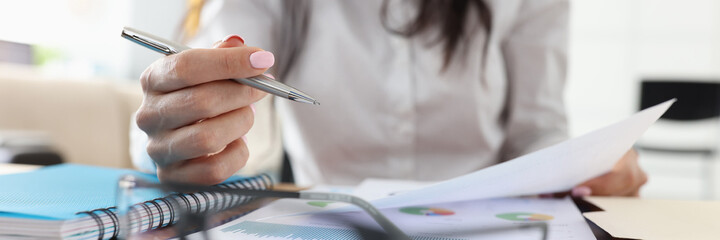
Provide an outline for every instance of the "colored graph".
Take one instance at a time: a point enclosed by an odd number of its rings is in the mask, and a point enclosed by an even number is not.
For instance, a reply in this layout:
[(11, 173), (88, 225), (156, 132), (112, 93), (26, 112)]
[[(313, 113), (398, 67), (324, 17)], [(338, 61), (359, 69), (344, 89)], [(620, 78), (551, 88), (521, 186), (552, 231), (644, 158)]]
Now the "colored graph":
[(507, 213), (497, 214), (496, 217), (502, 219), (513, 221), (545, 221), (554, 219), (554, 217), (549, 215), (535, 213), (521, 212), (515, 212), (511, 213)]
[(311, 202), (307, 202), (307, 204), (312, 206), (324, 208), (325, 207), (334, 202), (324, 201), (309, 201)]
[[(244, 221), (221, 229), (220, 230), (224, 235), (221, 236), (230, 239), (292, 239), (309, 240), (313, 239), (320, 240), (328, 239), (359, 240), (366, 239), (354, 230), (350, 229), (323, 227), (303, 226), (281, 224), (249, 221)], [(410, 236), (411, 239), (418, 240), (462, 240), (457, 238), (420, 236)], [(230, 234), (238, 234), (236, 235), (228, 235)]]
[(434, 216), (447, 216), (452, 215), (455, 213), (453, 211), (446, 209), (441, 208), (419, 207), (404, 207), (406, 208), (401, 208), (399, 211), (403, 213), (415, 215)]

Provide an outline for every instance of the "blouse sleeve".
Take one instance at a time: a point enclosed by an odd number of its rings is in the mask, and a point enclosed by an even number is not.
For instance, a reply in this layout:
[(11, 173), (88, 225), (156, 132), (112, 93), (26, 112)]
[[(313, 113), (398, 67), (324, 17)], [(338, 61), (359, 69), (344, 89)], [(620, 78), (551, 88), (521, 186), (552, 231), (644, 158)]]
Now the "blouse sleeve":
[(516, 20), (511, 30), (504, 40), (502, 46), (509, 86), (505, 128), (507, 136), (503, 148), (503, 159), (510, 159), (539, 149), (561, 141), (567, 138), (567, 121), (564, 102), (564, 87), (566, 78), (567, 62), (568, 17), (569, 5), (567, 0), (526, 0), (518, 10)]
[(192, 47), (202, 47), (206, 48), (230, 34), (237, 34), (242, 37), (249, 46), (259, 47), (272, 52), (276, 44), (277, 29), (281, 19), (281, 2), (276, 0), (212, 0), (207, 2), (201, 14), (199, 29), (197, 35), (193, 38), (189, 44)]

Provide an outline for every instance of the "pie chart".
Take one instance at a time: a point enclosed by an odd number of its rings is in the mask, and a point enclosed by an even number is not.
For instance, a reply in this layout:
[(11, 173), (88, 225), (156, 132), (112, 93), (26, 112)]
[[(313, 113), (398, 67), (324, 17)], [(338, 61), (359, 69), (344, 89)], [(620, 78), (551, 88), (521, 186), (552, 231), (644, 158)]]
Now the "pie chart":
[(545, 221), (554, 219), (554, 217), (549, 215), (541, 214), (537, 213), (521, 212), (513, 212), (511, 213), (507, 213), (497, 214), (496, 217), (502, 219), (513, 221)]
[(401, 208), (399, 211), (403, 213), (414, 215), (435, 216), (447, 216), (452, 215), (455, 213), (453, 211), (446, 209), (441, 208), (423, 207), (404, 207), (406, 208)]

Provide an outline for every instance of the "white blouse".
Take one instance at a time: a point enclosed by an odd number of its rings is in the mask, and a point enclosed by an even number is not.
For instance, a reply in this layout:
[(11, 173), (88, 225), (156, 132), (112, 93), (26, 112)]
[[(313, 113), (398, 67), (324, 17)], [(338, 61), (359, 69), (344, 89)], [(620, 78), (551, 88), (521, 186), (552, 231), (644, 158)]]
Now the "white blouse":
[[(488, 36), (481, 28), (476, 16), (468, 17), (468, 29), (472, 29), (467, 47), (459, 47), (447, 71), (443, 71), (443, 44), (429, 45), (433, 31), (407, 39), (385, 31), (380, 19), (381, 0), (346, 1), (312, 1), (307, 43), (284, 82), (313, 96), (321, 102), (320, 106), (297, 103), (281, 99), (275, 101), (276, 110), (281, 118), (283, 145), (290, 158), (297, 183), (301, 185), (316, 184), (355, 184), (368, 177), (420, 180), (442, 180), (465, 174), (564, 140), (567, 135), (563, 93), (566, 74), (566, 54), (569, 6), (567, 0), (486, 0), (492, 14), (492, 30)], [(281, 2), (274, 0), (237, 1), (233, 0), (215, 0), (208, 3), (203, 12), (199, 36), (193, 45), (205, 47), (229, 34), (239, 34), (250, 45), (272, 51), (276, 43), (281, 19)], [(390, 14), (393, 26), (412, 20), (414, 5), (406, 1), (391, 0)], [(488, 40), (487, 54), (482, 49)]]

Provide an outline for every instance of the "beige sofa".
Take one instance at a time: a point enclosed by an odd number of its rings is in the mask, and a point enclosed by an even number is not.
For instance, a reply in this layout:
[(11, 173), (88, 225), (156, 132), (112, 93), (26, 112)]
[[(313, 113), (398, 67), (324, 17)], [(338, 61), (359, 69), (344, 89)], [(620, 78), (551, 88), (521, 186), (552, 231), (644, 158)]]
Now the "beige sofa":
[(140, 106), (142, 99), (141, 90), (137, 84), (118, 84), (110, 79), (69, 79), (61, 77), (49, 77), (35, 69), (20, 65), (0, 65), (0, 130), (26, 130), (46, 133), (56, 148), (67, 162), (117, 167), (131, 167), (129, 152), (128, 135), (131, 113)]
[[(129, 150), (129, 132), (132, 115), (142, 102), (142, 92), (136, 81), (98, 78), (80, 79), (71, 79), (60, 77), (49, 77), (36, 69), (21, 65), (0, 64), (0, 132), (10, 130), (26, 130), (46, 133), (54, 146), (61, 154), (66, 162), (125, 168), (132, 167)], [(280, 144), (279, 125), (272, 108), (272, 98), (267, 98), (256, 105), (256, 124), (248, 136), (251, 158), (243, 173), (250, 174), (261, 172), (276, 172), (279, 167), (282, 152)]]

